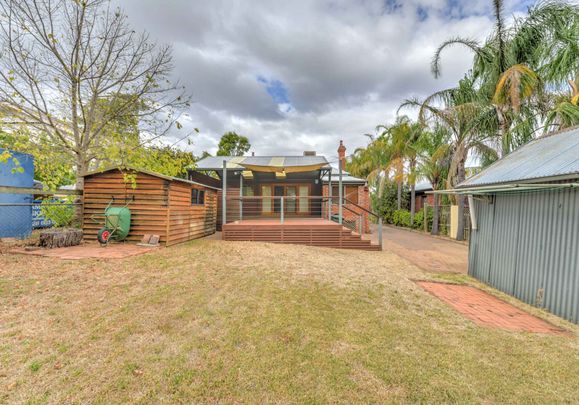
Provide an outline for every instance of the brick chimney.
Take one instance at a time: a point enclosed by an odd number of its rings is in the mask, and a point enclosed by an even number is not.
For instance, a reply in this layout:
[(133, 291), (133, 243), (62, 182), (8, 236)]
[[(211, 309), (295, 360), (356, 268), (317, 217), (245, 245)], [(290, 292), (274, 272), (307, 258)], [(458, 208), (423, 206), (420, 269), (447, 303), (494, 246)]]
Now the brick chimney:
[(346, 162), (346, 148), (343, 144), (343, 142), (341, 139), (340, 142), (339, 147), (337, 151), (338, 153), (339, 159), (342, 163), (342, 169), (344, 170)]

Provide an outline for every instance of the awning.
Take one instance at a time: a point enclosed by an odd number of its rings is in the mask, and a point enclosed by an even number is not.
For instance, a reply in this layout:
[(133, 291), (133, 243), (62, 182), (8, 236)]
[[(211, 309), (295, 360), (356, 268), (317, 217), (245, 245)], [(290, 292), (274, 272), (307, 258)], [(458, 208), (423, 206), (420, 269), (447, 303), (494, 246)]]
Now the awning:
[(325, 162), (321, 163), (306, 165), (286, 165), (286, 159), (283, 157), (272, 157), (267, 165), (263, 165), (249, 164), (242, 161), (237, 163), (239, 165), (243, 167), (248, 170), (256, 172), (279, 173), (294, 173), (314, 171), (319, 170), (327, 165)]
[(301, 166), (268, 165), (266, 166), (246, 164), (240, 163), (240, 167), (241, 166), (248, 170), (256, 172), (266, 172), (273, 173), (277, 172), (294, 173), (314, 171), (320, 170), (327, 165), (325, 163), (321, 164)]

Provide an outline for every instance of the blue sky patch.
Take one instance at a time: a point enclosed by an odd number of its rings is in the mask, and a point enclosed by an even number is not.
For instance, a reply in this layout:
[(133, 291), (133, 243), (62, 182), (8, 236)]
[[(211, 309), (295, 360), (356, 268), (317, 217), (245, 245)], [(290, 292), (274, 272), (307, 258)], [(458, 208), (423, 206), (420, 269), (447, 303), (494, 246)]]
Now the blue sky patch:
[(277, 79), (269, 80), (261, 75), (257, 77), (257, 81), (265, 85), (266, 90), (274, 102), (279, 105), (284, 104), (288, 105), (291, 104), (290, 102), (288, 90), (283, 82)]

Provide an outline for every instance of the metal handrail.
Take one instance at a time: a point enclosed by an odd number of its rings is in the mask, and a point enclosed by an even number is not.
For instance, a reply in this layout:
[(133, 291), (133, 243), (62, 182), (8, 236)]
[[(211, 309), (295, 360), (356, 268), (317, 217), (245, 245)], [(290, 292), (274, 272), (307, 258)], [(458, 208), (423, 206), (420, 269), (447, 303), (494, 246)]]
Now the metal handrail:
[[(330, 203), (330, 205), (321, 211), (327, 211), (331, 219), (331, 205), (337, 204), (333, 202), (337, 198), (339, 202), (339, 197), (335, 196), (273, 196), (251, 196), (227, 195), (226, 200), (229, 201), (239, 201), (241, 208), (237, 207), (239, 210), (240, 219), (242, 219), (246, 208), (241, 203), (249, 201), (259, 201), (268, 200), (272, 202), (275, 201), (280, 201), (280, 208), (278, 212), (271, 212), (274, 214), (279, 214), (280, 223), (283, 223), (285, 219), (286, 214), (284, 207), (285, 206), (284, 201), (298, 201), (301, 199), (306, 199), (310, 201), (318, 201), (322, 204)], [(371, 215), (377, 218), (378, 226), (378, 242), (381, 247), (383, 238), (382, 235), (382, 217), (376, 213), (365, 208), (343, 197), (342, 201), (348, 204), (342, 204), (342, 208), (359, 216), (358, 231), (361, 235), (363, 232), (362, 214), (353, 210), (351, 206), (353, 206), (359, 209), (363, 212)], [(255, 214), (262, 214), (259, 212), (255, 212)], [(343, 217), (342, 219), (342, 225), (344, 225)]]

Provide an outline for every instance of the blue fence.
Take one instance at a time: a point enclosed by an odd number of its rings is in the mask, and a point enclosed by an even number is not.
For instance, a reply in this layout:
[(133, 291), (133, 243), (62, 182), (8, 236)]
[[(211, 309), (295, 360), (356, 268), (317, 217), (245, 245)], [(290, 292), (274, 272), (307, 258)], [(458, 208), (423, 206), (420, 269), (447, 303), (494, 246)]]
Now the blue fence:
[[(29, 194), (20, 194), (2, 193), (0, 196), (0, 237), (8, 237), (25, 238), (29, 236), (32, 230), (32, 204), (33, 196)], [(24, 188), (32, 188), (34, 183), (34, 165), (33, 156), (13, 151), (9, 151), (11, 157), (5, 162), (0, 164), (0, 185), (4, 186)], [(6, 150), (0, 148), (0, 154)]]

